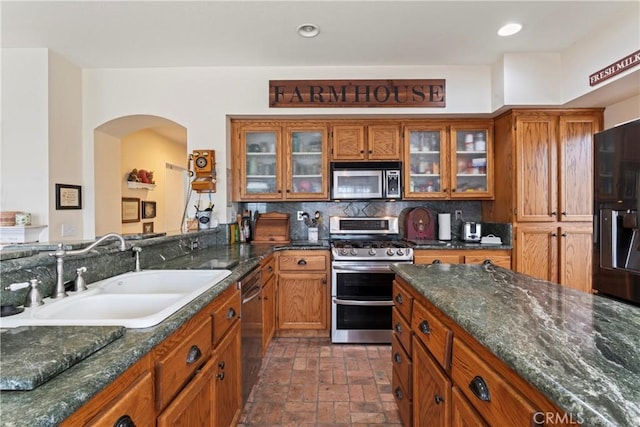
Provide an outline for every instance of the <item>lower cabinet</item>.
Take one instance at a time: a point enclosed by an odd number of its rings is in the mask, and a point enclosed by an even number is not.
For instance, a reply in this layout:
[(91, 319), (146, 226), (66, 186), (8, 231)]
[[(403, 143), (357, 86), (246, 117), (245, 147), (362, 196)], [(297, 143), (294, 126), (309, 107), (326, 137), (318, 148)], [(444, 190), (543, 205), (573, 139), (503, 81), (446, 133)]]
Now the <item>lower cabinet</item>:
[(329, 310), (330, 286), (329, 282), (330, 270), (329, 262), (330, 258), (328, 251), (310, 250), (291, 250), (278, 252), (277, 265), (277, 328), (280, 335), (287, 332), (322, 335), (329, 336)]
[(414, 365), (413, 374), (413, 382), (414, 386), (413, 401), (414, 408), (413, 415), (413, 425), (418, 426), (449, 426), (451, 417), (451, 382), (447, 376), (418, 339), (414, 337), (413, 352), (413, 361)]
[[(214, 380), (213, 421), (211, 425), (218, 427), (226, 427), (237, 424), (242, 410), (241, 346), (240, 323), (236, 322), (214, 351), (214, 356), (213, 360), (215, 365)], [(199, 424), (188, 424), (189, 426)]]
[(185, 388), (160, 415), (157, 420), (157, 427), (190, 426), (207, 426), (211, 425), (212, 416), (214, 388), (214, 376), (216, 372), (216, 365), (215, 360), (210, 360), (196, 375)]
[[(535, 426), (540, 425), (535, 414), (544, 413), (564, 414), (562, 410), (543, 395), (432, 304), (422, 295), (401, 278), (396, 277), (394, 284), (394, 300), (400, 295), (401, 304), (396, 303), (394, 310), (394, 338), (392, 344), (392, 388), (404, 426), (431, 427)], [(411, 318), (409, 331), (401, 313), (410, 313)], [(405, 351), (407, 347), (403, 334), (411, 336), (409, 356)], [(563, 417), (557, 417), (559, 423), (547, 422), (547, 426), (561, 426)], [(407, 372), (411, 372), (411, 382), (406, 381)], [(406, 306), (407, 301), (412, 301), (412, 308)], [(396, 330), (398, 325), (401, 333)]]
[(418, 249), (414, 251), (414, 264), (430, 264), (435, 262), (451, 264), (481, 264), (488, 261), (498, 266), (509, 269), (511, 268), (511, 250), (496, 249), (492, 250), (487, 250), (475, 249), (471, 250), (461, 249), (449, 249), (445, 250), (429, 249)]
[(275, 333), (276, 325), (276, 295), (275, 276), (271, 276), (269, 280), (263, 285), (262, 292), (262, 318), (263, 322), (262, 343), (263, 355), (266, 354), (269, 345)]

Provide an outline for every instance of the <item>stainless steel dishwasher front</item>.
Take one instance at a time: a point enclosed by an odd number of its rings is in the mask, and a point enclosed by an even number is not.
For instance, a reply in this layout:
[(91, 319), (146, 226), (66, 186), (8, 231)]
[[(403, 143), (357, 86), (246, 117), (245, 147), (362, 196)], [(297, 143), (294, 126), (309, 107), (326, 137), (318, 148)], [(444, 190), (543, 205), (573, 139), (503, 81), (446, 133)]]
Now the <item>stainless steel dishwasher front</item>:
[(243, 405), (246, 403), (252, 388), (257, 382), (262, 362), (262, 332), (263, 322), (262, 318), (261, 275), (260, 269), (258, 267), (240, 281), (242, 302), (241, 311), (242, 367), (242, 385)]

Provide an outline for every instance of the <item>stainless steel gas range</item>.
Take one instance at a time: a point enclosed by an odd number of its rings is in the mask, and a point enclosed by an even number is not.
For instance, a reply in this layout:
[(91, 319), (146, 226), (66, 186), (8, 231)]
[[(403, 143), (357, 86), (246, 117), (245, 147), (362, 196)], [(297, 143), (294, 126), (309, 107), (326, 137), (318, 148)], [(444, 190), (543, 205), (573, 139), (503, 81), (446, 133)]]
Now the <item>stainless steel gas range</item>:
[(398, 217), (394, 216), (380, 217), (330, 217), (330, 233), (332, 260), (332, 327), (331, 338), (333, 343), (390, 343), (392, 334), (392, 286), (394, 275), (390, 268), (391, 263), (413, 263), (413, 249), (399, 237)]

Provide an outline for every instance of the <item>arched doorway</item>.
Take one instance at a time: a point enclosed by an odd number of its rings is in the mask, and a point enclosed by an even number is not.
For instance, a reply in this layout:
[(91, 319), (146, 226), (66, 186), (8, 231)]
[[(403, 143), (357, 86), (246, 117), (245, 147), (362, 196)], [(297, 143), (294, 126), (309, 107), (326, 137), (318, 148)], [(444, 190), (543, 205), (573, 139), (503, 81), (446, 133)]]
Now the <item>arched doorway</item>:
[[(94, 131), (95, 219), (95, 235), (99, 236), (111, 232), (126, 234), (138, 234), (150, 231), (156, 232), (173, 233), (180, 231), (186, 191), (188, 186), (187, 171), (188, 165), (186, 128), (171, 120), (162, 117), (147, 115), (133, 115), (118, 118), (100, 125)], [(127, 179), (129, 174), (134, 168), (153, 172), (153, 185), (132, 185)], [(139, 215), (129, 216), (123, 223), (122, 212), (123, 200), (127, 201), (126, 206), (130, 209), (138, 203)]]

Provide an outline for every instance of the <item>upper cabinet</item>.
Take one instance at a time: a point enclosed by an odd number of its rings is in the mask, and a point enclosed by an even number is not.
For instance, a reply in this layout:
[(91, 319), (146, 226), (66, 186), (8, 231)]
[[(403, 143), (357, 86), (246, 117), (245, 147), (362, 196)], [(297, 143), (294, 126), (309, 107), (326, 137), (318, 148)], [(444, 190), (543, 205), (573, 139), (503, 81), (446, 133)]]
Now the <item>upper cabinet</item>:
[(234, 200), (328, 200), (328, 127), (326, 123), (308, 122), (276, 122), (270, 123), (250, 121), (233, 123)]
[(362, 160), (385, 161), (400, 161), (402, 157), (402, 146), (400, 136), (400, 123), (369, 123), (361, 121), (357, 123), (334, 123), (332, 127), (332, 137), (331, 160), (336, 161), (355, 161)]
[(493, 178), (492, 145), (493, 126), (491, 121), (456, 121), (449, 124), (410, 123), (404, 126), (404, 138), (406, 146), (404, 164), (404, 198), (409, 199), (492, 199), (494, 195), (493, 190)]

